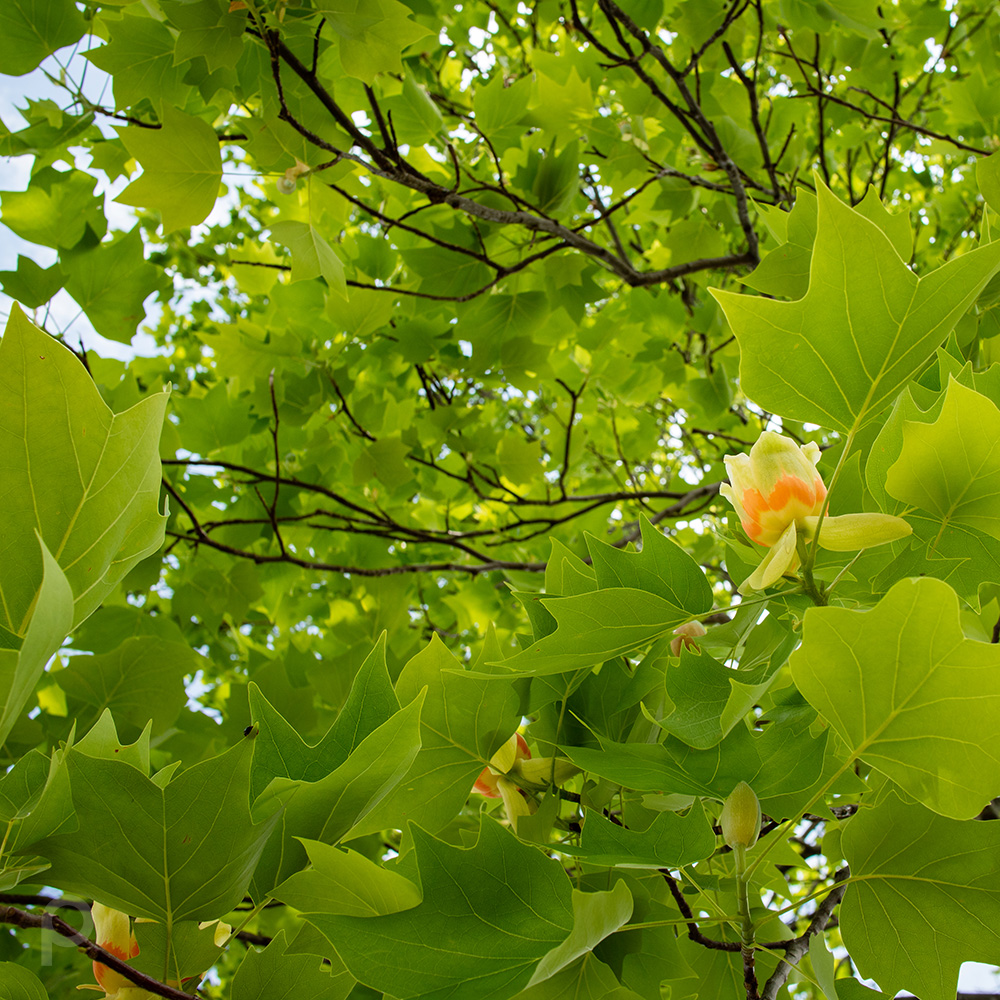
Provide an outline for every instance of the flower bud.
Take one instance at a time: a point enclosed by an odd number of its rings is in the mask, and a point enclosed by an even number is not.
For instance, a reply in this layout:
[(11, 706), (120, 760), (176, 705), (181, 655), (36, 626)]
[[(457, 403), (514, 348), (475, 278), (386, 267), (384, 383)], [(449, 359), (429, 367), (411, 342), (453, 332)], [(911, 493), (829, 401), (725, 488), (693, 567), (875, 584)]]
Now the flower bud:
[(723, 838), (726, 844), (732, 848), (740, 847), (749, 848), (755, 844), (758, 838), (761, 826), (761, 813), (759, 801), (752, 789), (745, 781), (741, 781), (733, 790), (725, 801), (720, 817)]
[(680, 656), (682, 649), (685, 648), (696, 653), (700, 650), (695, 640), (705, 635), (708, 631), (698, 620), (683, 624), (674, 630), (675, 637), (670, 641), (670, 651), (672, 656), (676, 657)]

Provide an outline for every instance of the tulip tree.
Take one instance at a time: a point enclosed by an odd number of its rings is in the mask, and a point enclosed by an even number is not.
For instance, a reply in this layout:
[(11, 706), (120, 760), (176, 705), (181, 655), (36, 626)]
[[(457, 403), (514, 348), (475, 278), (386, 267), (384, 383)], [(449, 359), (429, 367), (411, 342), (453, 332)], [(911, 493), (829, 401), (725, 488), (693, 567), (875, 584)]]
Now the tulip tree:
[(991, 0), (466, 0), (13, 0), (0, 6), (0, 68), (20, 100), (0, 124), (7, 322), (0, 349), (0, 1000), (61, 1000), (87, 984), (111, 998), (434, 1000), (859, 999), (874, 990), (952, 1000), (963, 962), (995, 963), (1000, 952), (1000, 160), (1000, 19)]

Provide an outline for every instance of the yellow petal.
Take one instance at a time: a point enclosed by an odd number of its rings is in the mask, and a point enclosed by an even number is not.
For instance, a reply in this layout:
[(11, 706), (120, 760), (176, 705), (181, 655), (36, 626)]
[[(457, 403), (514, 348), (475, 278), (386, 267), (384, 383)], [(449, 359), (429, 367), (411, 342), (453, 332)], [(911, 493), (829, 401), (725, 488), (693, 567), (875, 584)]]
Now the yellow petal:
[(507, 817), (516, 834), (517, 828), (517, 820), (522, 816), (530, 815), (532, 811), (528, 802), (521, 793), (517, 785), (508, 778), (502, 777), (498, 779), (498, 784)]
[[(881, 513), (856, 513), (824, 518), (820, 529), (819, 546), (831, 551), (854, 551), (895, 541), (909, 536), (912, 532), (910, 524), (901, 518)], [(819, 517), (807, 517), (802, 520), (808, 536), (814, 537)]]
[(777, 582), (784, 574), (793, 572), (798, 565), (798, 557), (796, 549), (797, 536), (795, 522), (791, 522), (754, 572), (744, 584), (753, 590), (763, 590)]
[(490, 761), (491, 768), (500, 773), (506, 773), (511, 770), (516, 760), (517, 748), (517, 734), (514, 734), (493, 756)]

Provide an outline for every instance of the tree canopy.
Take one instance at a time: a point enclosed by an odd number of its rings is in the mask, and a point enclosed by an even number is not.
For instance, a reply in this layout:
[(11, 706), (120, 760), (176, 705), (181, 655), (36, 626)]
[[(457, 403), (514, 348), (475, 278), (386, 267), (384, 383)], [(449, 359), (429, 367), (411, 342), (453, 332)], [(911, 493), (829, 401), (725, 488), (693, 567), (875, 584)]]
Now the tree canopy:
[(0, 6), (0, 68), (25, 95), (0, 128), (0, 154), (26, 166), (26, 187), (0, 192), (0, 220), (21, 251), (0, 280), (11, 307), (0, 349), (0, 751), (0, 1000), (59, 1000), (89, 982), (110, 998), (475, 1000), (861, 998), (878, 988), (952, 1000), (963, 961), (996, 962), (1000, 940), (1000, 556), (1000, 98), (1000, 15), (988, 0), (11, 0)]

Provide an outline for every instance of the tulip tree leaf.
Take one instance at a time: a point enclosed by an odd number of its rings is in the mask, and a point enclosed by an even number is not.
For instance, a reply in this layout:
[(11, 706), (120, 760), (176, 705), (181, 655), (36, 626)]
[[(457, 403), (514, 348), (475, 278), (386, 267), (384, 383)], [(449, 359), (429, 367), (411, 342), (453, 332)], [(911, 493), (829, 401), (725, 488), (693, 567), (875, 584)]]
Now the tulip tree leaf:
[[(46, 167), (34, 174), (26, 191), (1, 191), (3, 223), (23, 239), (58, 249), (71, 249), (80, 242), (89, 227), (100, 236), (106, 231), (102, 197), (95, 194), (96, 179), (84, 172), (76, 170), (61, 174), (52, 167)], [(66, 279), (63, 273), (59, 285)], [(17, 290), (16, 283), (10, 294)]]
[(716, 837), (700, 803), (696, 803), (685, 816), (667, 811), (657, 814), (648, 829), (640, 831), (627, 829), (608, 820), (595, 811), (587, 812), (581, 846), (577, 849), (567, 846), (564, 853), (584, 858), (589, 864), (635, 868), (677, 868), (708, 858), (717, 849)]
[(144, 258), (141, 236), (137, 227), (111, 243), (103, 243), (62, 259), (61, 263), (66, 274), (65, 289), (82, 308), (98, 333), (112, 340), (129, 344), (145, 314), (143, 304), (146, 298), (159, 288), (158, 270)]
[(41, 981), (29, 970), (12, 962), (0, 962), (0, 996), (5, 1000), (49, 1000), (49, 995)]
[(117, 130), (127, 150), (143, 167), (143, 174), (114, 200), (123, 204), (156, 209), (162, 213), (164, 233), (203, 222), (215, 205), (222, 176), (222, 163), (219, 142), (212, 127), (204, 121), (181, 112), (168, 105), (164, 109), (161, 129), (130, 127)]
[[(279, 832), (266, 846), (254, 879), (254, 893), (260, 898), (305, 863), (305, 853), (297, 838), (319, 839), (325, 843), (334, 843), (353, 835), (353, 828), (367, 817), (406, 774), (420, 747), (420, 714), (424, 694), (418, 693), (411, 702), (367, 736), (338, 767), (316, 780), (308, 781), (293, 777), (275, 777), (255, 805), (255, 810), (285, 803), (279, 814)], [(251, 690), (251, 703), (255, 719), (265, 720), (260, 737), (266, 740), (264, 729), (272, 732), (276, 728), (275, 711), (253, 686)], [(301, 758), (306, 756), (304, 747), (295, 748), (293, 742), (290, 753)]]
[(86, 58), (111, 75), (115, 103), (120, 110), (148, 98), (159, 108), (163, 102), (183, 103), (182, 98), (187, 88), (180, 81), (186, 67), (175, 62), (176, 40), (168, 27), (159, 20), (147, 17), (126, 17), (109, 25), (110, 40), (107, 44), (90, 49), (86, 54)]
[[(37, 841), (56, 834), (72, 832), (77, 825), (70, 795), (68, 772), (60, 755), (54, 753), (50, 758), (38, 751), (33, 751), (20, 759), (9, 772), (0, 779), (0, 823), (9, 824), (8, 845), (11, 853), (22, 854)], [(3, 857), (5, 874), (10, 869), (10, 854)]]
[(15, 307), (0, 346), (0, 371), (4, 389), (0, 399), (0, 450), (6, 459), (0, 492), (0, 625), (19, 635), (23, 634), (43, 573), (37, 546), (29, 541), (37, 530), (66, 576), (75, 597), (73, 625), (90, 615), (132, 567), (161, 546), (166, 518), (157, 511), (160, 483), (159, 441), (167, 394), (154, 393), (119, 415), (107, 408), (88, 373), (69, 350), (36, 328)]
[(805, 616), (802, 645), (791, 657), (792, 676), (800, 692), (843, 738), (853, 755), (876, 767), (922, 803), (940, 814), (964, 820), (975, 816), (995, 793), (1000, 765), (1000, 731), (995, 723), (1000, 707), (1000, 647), (963, 638), (957, 595), (946, 583), (930, 578), (899, 581), (873, 609), (862, 612), (830, 607), (809, 609)]
[[(952, 516), (946, 525), (938, 513), (911, 506), (886, 491), (889, 470), (894, 469), (894, 488), (946, 512), (950, 504), (949, 495), (954, 494), (957, 513), (964, 509), (964, 498), (955, 494), (951, 484), (941, 479), (946, 465), (952, 474), (964, 479), (973, 496), (980, 492), (979, 484), (970, 480), (971, 472), (968, 466), (972, 456), (980, 452), (985, 441), (962, 444), (970, 435), (966, 428), (936, 457), (923, 454), (920, 471), (928, 478), (928, 486), (937, 496), (936, 501), (907, 474), (908, 470), (899, 460), (902, 453), (905, 429), (921, 438), (926, 432), (921, 426), (938, 424), (948, 391), (921, 402), (928, 408), (922, 411), (913, 398), (912, 387), (901, 394), (872, 448), (866, 466), (866, 484), (883, 510), (898, 515), (904, 515), (913, 528), (914, 544), (905, 543), (895, 561), (882, 574), (888, 585), (903, 576), (929, 575), (945, 581), (974, 606), (978, 607), (980, 588), (991, 581), (1000, 581), (1000, 540), (980, 528), (989, 522), (989, 506), (979, 503), (987, 519), (974, 526)], [(984, 397), (978, 397), (971, 408), (986, 428), (997, 421), (995, 409)], [(957, 412), (965, 408), (960, 395), (953, 400)]]
[(35, 69), (43, 59), (60, 48), (78, 41), (86, 31), (86, 24), (73, 0), (7, 0), (0, 8), (0, 60), (4, 73), (14, 76), (21, 76)]
[(423, 898), (420, 905), (402, 912), (367, 918), (314, 914), (308, 918), (330, 939), (349, 971), (371, 987), (403, 1000), (418, 997), (448, 998), (452, 1000), (502, 1000), (526, 986), (538, 961), (570, 936), (574, 920), (571, 885), (560, 864), (520, 841), (493, 821), (483, 819), (477, 844), (465, 851), (444, 843), (411, 825)]
[(673, 602), (643, 590), (621, 586), (565, 598), (541, 599), (545, 608), (557, 622), (557, 629), (526, 649), (505, 661), (504, 666), (522, 676), (544, 676), (595, 665), (645, 645), (666, 634), (685, 621), (708, 610), (706, 606), (679, 607)]
[(557, 628), (526, 649), (502, 663), (504, 668), (526, 676), (554, 674), (597, 664), (651, 642), (687, 620), (710, 611), (713, 594), (704, 573), (688, 553), (643, 518), (642, 525), (643, 548), (639, 553), (623, 552), (592, 537), (588, 541), (600, 590), (565, 597), (539, 598), (546, 612), (556, 620)]
[(673, 709), (661, 719), (653, 719), (656, 725), (694, 747), (704, 749), (716, 745), (743, 718), (769, 686), (780, 663), (762, 663), (751, 669), (733, 671), (707, 654), (695, 654), (683, 648), (679, 664), (667, 666), (665, 677), (665, 690)]
[(938, 535), (942, 535), (952, 524), (962, 525), (1000, 540), (1000, 411), (989, 398), (951, 379), (940, 412), (935, 421), (904, 420), (902, 430), (903, 444), (898, 459), (888, 470), (885, 490), (895, 498), (932, 514), (939, 525)]
[(818, 187), (818, 228), (811, 261), (809, 290), (802, 299), (790, 302), (714, 290), (739, 343), (741, 352), (740, 382), (744, 392), (758, 404), (791, 419), (812, 421), (845, 433), (860, 426), (890, 402), (906, 382), (919, 371), (1000, 266), (1000, 243), (987, 244), (953, 259), (919, 279), (901, 260), (888, 237), (864, 215), (845, 205), (820, 183)]
[(273, 239), (288, 247), (292, 256), (291, 282), (310, 279), (322, 276), (330, 288), (342, 298), (347, 299), (347, 289), (343, 262), (317, 228), (310, 223), (298, 221), (275, 222), (270, 228)]
[(959, 969), (963, 961), (994, 962), (1000, 949), (1000, 888), (995, 875), (1000, 866), (1000, 831), (994, 822), (957, 821), (939, 816), (917, 804), (905, 804), (894, 794), (887, 795), (876, 807), (862, 809), (843, 832), (843, 845), (853, 878), (842, 903), (841, 924), (844, 941), (861, 975), (876, 979), (886, 997), (906, 988), (926, 1000), (953, 1000), (957, 989)]
[[(73, 623), (73, 595), (66, 577), (46, 546), (41, 542), (42, 575), (34, 606), (20, 649), (0, 649), (0, 747), (4, 744), (20, 714), (31, 697), (46, 665), (62, 644)], [(12, 588), (7, 585), (8, 575), (0, 569), (0, 595), (6, 604)], [(30, 548), (31, 544), (26, 538), (21, 540), (24, 548)], [(18, 581), (13, 581), (16, 595)]]
[(568, 938), (545, 955), (534, 971), (528, 985), (533, 986), (550, 978), (569, 966), (579, 958), (590, 952), (602, 941), (625, 925), (632, 915), (633, 909), (632, 895), (624, 881), (617, 881), (612, 890), (605, 892), (583, 892), (574, 889), (572, 894), (573, 928)]
[(160, 733), (176, 720), (187, 700), (183, 677), (197, 673), (200, 658), (186, 644), (150, 637), (133, 637), (126, 640), (112, 652), (88, 657), (72, 657), (67, 667), (56, 674), (54, 679), (61, 689), (78, 702), (92, 707), (94, 721), (106, 709), (111, 709), (117, 720), (130, 722), (139, 731), (152, 719), (154, 733)]
[(384, 868), (354, 851), (340, 849), (315, 841), (303, 840), (312, 867), (295, 873), (275, 890), (274, 896), (304, 913), (318, 912), (358, 917), (367, 917), (399, 912), (417, 906), (421, 900), (420, 890), (409, 880), (396, 872)]
[(52, 863), (49, 875), (59, 886), (135, 915), (161, 921), (208, 920), (224, 915), (242, 899), (264, 846), (275, 825), (277, 815), (258, 825), (251, 821), (248, 798), (252, 739), (245, 739), (222, 755), (196, 764), (176, 774), (163, 787), (127, 762), (90, 757), (76, 748), (66, 752), (74, 803), (81, 824), (78, 832), (46, 839), (32, 848)]
[(435, 634), (430, 643), (407, 663), (397, 681), (395, 691), (400, 701), (411, 700), (426, 686), (427, 695), (421, 719), (421, 747), (409, 772), (381, 806), (354, 830), (355, 836), (378, 831), (403, 817), (435, 832), (451, 821), (467, 799), (478, 774), (503, 742), (514, 732), (520, 719), (519, 700), (509, 680), (491, 675), (473, 675), (465, 670)]
[(553, 976), (516, 994), (515, 1000), (640, 1000), (641, 995), (621, 985), (609, 967), (591, 952), (587, 952), (579, 959)]
[(350, 75), (371, 85), (379, 72), (402, 72), (401, 49), (429, 34), (429, 30), (409, 19), (412, 11), (397, 0), (368, 0), (364, 6), (352, 0), (320, 0), (317, 6), (323, 11), (334, 32), (340, 36), (340, 57), (344, 70)]
[(255, 800), (273, 777), (280, 777), (306, 781), (316, 781), (328, 775), (342, 765), (362, 741), (397, 713), (400, 707), (387, 672), (385, 660), (385, 638), (383, 634), (355, 676), (348, 698), (333, 725), (316, 746), (308, 746), (294, 729), (267, 701), (256, 684), (250, 684), (249, 697), (253, 723), (259, 727), (251, 772), (251, 798)]
[(282, 1000), (293, 997), (307, 997), (311, 1000), (344, 1000), (355, 986), (354, 978), (342, 972), (338, 975), (332, 973), (317, 955), (288, 953), (285, 931), (281, 929), (263, 951), (249, 949), (233, 979), (231, 1000)]
[(639, 552), (628, 552), (589, 536), (588, 545), (599, 588), (631, 587), (664, 597), (680, 607), (710, 608), (712, 599), (711, 588), (701, 568), (678, 544), (656, 528), (644, 514), (640, 518), (642, 547)]
[(789, 815), (804, 804), (822, 771), (826, 742), (825, 735), (815, 740), (806, 732), (796, 732), (793, 728), (773, 727), (753, 736), (745, 726), (738, 726), (717, 745), (709, 749), (697, 750), (670, 736), (661, 744), (617, 743), (602, 739), (601, 748), (564, 747), (566, 755), (583, 770), (635, 790), (706, 796), (723, 801), (741, 780), (750, 784), (760, 799), (763, 811), (774, 817)]

